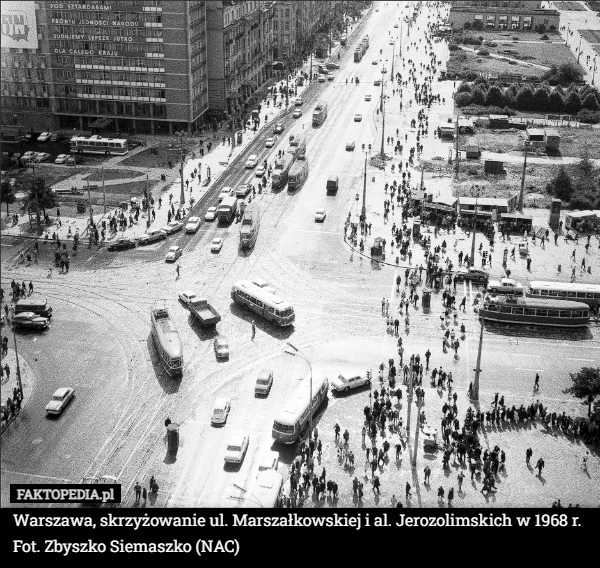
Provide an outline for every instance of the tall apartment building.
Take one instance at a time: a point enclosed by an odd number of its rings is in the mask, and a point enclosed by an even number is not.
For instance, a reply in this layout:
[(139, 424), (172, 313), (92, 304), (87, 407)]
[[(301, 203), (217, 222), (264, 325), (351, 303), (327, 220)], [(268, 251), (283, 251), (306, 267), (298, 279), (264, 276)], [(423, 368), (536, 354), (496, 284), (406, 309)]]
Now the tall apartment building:
[(244, 111), (244, 105), (252, 94), (272, 77), (273, 25), (275, 13), (275, 1), (214, 1), (208, 0), (206, 4), (207, 10), (207, 44), (210, 57), (208, 63), (209, 93), (209, 104), (211, 111), (220, 116), (228, 115), (235, 116)]
[(280, 1), (275, 3), (275, 14), (273, 30), (273, 61), (283, 61), (287, 58), (291, 57), (301, 49), (302, 31), (302, 24), (303, 2), (299, 0), (294, 0), (286, 2)]
[(538, 0), (505, 1), (464, 1), (458, 0), (452, 2), (449, 17), (450, 24), (455, 28), (464, 28), (466, 24), (474, 29), (486, 29), (520, 31), (532, 31), (538, 29), (542, 26), (547, 30), (558, 30), (560, 23), (560, 13), (556, 10), (543, 8), (544, 3)]
[[(208, 106), (207, 46), (206, 37), (206, 1), (129, 0), (72, 0), (68, 2), (2, 2), (2, 125), (24, 130), (87, 129), (95, 128), (111, 132), (160, 134), (184, 130), (190, 132), (202, 123)], [(24, 22), (25, 18), (32, 41), (27, 43), (11, 30), (12, 22)]]

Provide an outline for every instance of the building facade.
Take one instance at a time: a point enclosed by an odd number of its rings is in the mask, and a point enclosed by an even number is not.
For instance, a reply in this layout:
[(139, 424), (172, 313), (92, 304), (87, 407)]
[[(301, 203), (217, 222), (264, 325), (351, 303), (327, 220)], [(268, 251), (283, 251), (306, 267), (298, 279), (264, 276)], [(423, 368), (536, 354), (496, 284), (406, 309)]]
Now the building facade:
[(206, 6), (204, 1), (124, 0), (82, 0), (63, 3), (37, 2), (35, 8), (38, 49), (6, 48), (2, 46), (2, 124), (26, 130), (47, 130), (74, 129), (133, 134), (170, 134), (181, 130), (192, 132), (203, 122), (208, 106), (207, 48), (206, 35)]
[(207, 1), (207, 43), (210, 56), (208, 64), (209, 92), (209, 106), (212, 113), (220, 117), (241, 115), (248, 98), (272, 77), (273, 25), (275, 14), (275, 2), (269, 1)]
[(551, 31), (558, 30), (560, 23), (560, 13), (556, 10), (542, 8), (542, 2), (536, 1), (475, 1), (471, 2), (465, 1), (454, 1), (450, 10), (449, 21), (453, 28), (458, 29), (468, 28), (477, 29), (505, 30), (514, 31), (532, 31), (544, 28)]

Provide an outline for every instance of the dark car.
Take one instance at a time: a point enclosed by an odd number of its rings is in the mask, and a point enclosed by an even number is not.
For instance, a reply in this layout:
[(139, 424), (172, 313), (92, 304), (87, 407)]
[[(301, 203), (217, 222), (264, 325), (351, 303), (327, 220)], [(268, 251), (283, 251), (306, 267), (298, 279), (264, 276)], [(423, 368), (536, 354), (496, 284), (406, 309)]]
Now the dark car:
[(483, 270), (470, 268), (471, 269), (462, 268), (458, 268), (456, 275), (457, 280), (471, 281), (473, 282), (482, 283), (487, 285), (489, 278), (489, 274)]
[(135, 248), (136, 244), (135, 240), (128, 238), (119, 238), (114, 242), (109, 244), (108, 249), (110, 251), (125, 250), (131, 248)]
[(143, 236), (138, 239), (138, 245), (147, 245), (161, 240), (166, 239), (167, 235), (163, 229), (157, 229), (148, 232), (147, 234)]
[(18, 327), (23, 327), (37, 329), (44, 329), (48, 327), (49, 323), (49, 318), (38, 315), (32, 312), (21, 312), (15, 314), (12, 318), (12, 322), (13, 326)]
[(82, 156), (78, 154), (74, 154), (70, 156), (64, 161), (65, 165), (69, 165), (74, 166), (72, 165), (83, 163), (83, 156)]

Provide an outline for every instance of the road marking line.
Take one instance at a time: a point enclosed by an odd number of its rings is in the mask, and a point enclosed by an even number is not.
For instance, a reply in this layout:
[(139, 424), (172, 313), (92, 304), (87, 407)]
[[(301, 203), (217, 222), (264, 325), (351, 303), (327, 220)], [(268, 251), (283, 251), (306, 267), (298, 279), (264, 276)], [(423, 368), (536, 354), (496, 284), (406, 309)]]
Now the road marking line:
[(576, 358), (566, 358), (567, 360), (576, 361), (594, 362), (596, 360), (594, 359)]
[(52, 480), (57, 481), (62, 481), (72, 483), (74, 483), (74, 481), (70, 479), (43, 475), (34, 474), (27, 472), (21, 472), (10, 470), (3, 469), (2, 472), (3, 474), (7, 473), (16, 475), (27, 476), (36, 478)]
[(541, 369), (523, 368), (515, 368), (516, 370), (531, 371), (537, 372), (541, 372), (545, 371), (545, 369)]

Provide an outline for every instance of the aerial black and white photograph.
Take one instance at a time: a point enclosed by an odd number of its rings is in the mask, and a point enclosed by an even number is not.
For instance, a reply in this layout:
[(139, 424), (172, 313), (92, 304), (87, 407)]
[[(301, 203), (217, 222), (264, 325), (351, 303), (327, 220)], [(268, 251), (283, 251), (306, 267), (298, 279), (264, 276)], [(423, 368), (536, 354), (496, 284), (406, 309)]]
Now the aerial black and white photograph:
[(120, 486), (120, 501), (99, 507), (146, 511), (174, 509), (313, 509), (438, 509), (597, 508), (600, 502), (600, 1), (37, 0), (1, 2), (1, 471), (1, 508), (82, 509), (81, 503), (15, 503), (10, 488), (17, 486)]

